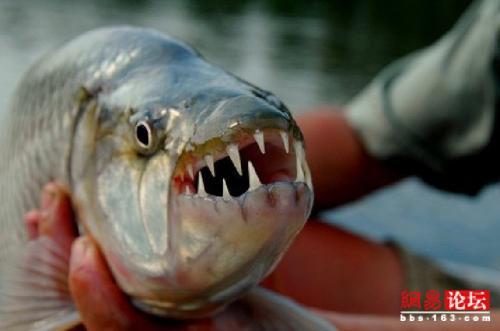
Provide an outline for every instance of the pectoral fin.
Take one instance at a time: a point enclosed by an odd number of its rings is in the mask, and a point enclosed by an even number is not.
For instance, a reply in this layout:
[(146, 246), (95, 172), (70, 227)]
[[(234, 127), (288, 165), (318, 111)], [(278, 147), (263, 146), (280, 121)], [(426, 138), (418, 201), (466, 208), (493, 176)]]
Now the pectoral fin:
[(79, 316), (70, 296), (68, 285), (69, 252), (65, 252), (50, 238), (43, 236), (19, 246), (15, 255), (2, 263), (0, 277), (0, 330), (8, 331), (21, 330), (63, 330), (79, 324)]

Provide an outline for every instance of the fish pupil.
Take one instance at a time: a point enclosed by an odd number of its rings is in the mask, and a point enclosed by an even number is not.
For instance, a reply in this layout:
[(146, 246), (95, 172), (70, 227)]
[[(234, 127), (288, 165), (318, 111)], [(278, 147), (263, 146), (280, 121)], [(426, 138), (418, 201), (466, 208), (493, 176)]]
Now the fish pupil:
[(139, 123), (136, 127), (136, 138), (141, 146), (144, 147), (149, 147), (150, 143), (150, 134), (151, 136), (150, 130), (147, 126), (147, 125), (143, 123)]

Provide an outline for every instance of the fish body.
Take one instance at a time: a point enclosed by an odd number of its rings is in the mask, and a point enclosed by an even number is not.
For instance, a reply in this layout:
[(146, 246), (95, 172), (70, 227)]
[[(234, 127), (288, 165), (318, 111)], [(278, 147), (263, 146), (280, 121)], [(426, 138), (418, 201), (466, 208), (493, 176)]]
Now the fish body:
[[(305, 159), (301, 132), (284, 104), (276, 97), (207, 62), (195, 50), (183, 43), (152, 30), (130, 27), (116, 27), (91, 31), (50, 52), (32, 66), (20, 81), (2, 124), (0, 171), (0, 291), (5, 294), (0, 301), (0, 316), (11, 307), (21, 307), (9, 316), (10, 325), (24, 327), (28, 324), (23, 316), (23, 302), (30, 302), (30, 292), (46, 297), (46, 290), (16, 290), (11, 283), (30, 278), (12, 266), (30, 247), (24, 230), (23, 215), (37, 206), (42, 187), (49, 181), (57, 181), (66, 185), (71, 192), (81, 232), (90, 234), (99, 245), (118, 284), (136, 306), (150, 313), (171, 318), (195, 318), (213, 314), (251, 289), (271, 271), (309, 215), (313, 199), (310, 174)], [(36, 316), (29, 320), (30, 325), (40, 325), (54, 317), (54, 309), (35, 305)], [(55, 265), (59, 258), (56, 247), (46, 244), (37, 245), (36, 252), (48, 252), (45, 260)], [(71, 307), (70, 297), (59, 305)], [(47, 271), (42, 278), (50, 279), (53, 273)]]

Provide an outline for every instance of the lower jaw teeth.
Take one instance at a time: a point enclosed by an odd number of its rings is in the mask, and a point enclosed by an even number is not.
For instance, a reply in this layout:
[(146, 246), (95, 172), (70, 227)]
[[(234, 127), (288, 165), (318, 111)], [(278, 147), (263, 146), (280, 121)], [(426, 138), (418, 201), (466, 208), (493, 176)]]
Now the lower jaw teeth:
[[(251, 161), (248, 161), (248, 188), (246, 191), (254, 190), (262, 185), (262, 184), (259, 178)], [(197, 193), (196, 195), (200, 197), (207, 197), (208, 195), (219, 196), (217, 195), (209, 194), (206, 188), (204, 176), (200, 170), (198, 177)], [(222, 178), (222, 198), (225, 200), (231, 199), (232, 197), (229, 190), (226, 179)], [(193, 194), (189, 185), (186, 185), (185, 191), (186, 195), (193, 195)]]
[(223, 182), (223, 193), (222, 198), (225, 200), (229, 200), (231, 199), (231, 195), (230, 194), (225, 180), (223, 178), (222, 184)]
[(262, 185), (260, 180), (251, 161), (248, 162), (249, 183), (249, 190), (252, 190), (257, 188)]
[(239, 196), (232, 196), (229, 191), (227, 183), (225, 179), (222, 179), (222, 196), (218, 195), (210, 194), (205, 191), (204, 185), (202, 179), (198, 183), (198, 192), (194, 193), (190, 187), (191, 186), (186, 186), (184, 195), (189, 197), (200, 198), (221, 198), (226, 201), (228, 201), (239, 198), (247, 193), (258, 190), (257, 189), (275, 185), (281, 183), (287, 183), (294, 186), (301, 183), (305, 185), (310, 189), (312, 189), (310, 184), (304, 181), (285, 181), (287, 180), (273, 182), (265, 185), (260, 183), (248, 188), (244, 193)]
[[(225, 213), (232, 208), (242, 208), (249, 203), (253, 205), (260, 204), (264, 207), (273, 209), (276, 208), (286, 208), (288, 204), (284, 201), (288, 201), (286, 197), (292, 192), (296, 203), (306, 192), (312, 193), (307, 184), (294, 182), (281, 181), (263, 185), (253, 190), (248, 190), (240, 196), (231, 196), (228, 191), (225, 191), (222, 196), (207, 194), (203, 197), (197, 194), (191, 195), (183, 194), (177, 197), (177, 203), (189, 208), (197, 208), (213, 206), (217, 212)], [(253, 212), (257, 213), (258, 214), (260, 209), (257, 209)], [(288, 205), (293, 208), (295, 204)], [(188, 205), (184, 204), (191, 203)]]

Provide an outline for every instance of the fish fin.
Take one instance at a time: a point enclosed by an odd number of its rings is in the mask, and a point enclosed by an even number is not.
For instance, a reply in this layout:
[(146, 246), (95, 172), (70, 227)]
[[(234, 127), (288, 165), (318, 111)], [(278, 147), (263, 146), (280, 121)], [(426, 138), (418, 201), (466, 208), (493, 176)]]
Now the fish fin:
[(0, 330), (10, 331), (19, 330), (63, 330), (78, 325), (80, 321), (78, 313), (72, 301), (68, 285), (69, 261), (69, 253), (61, 249), (59, 245), (48, 237), (43, 236), (23, 244), (17, 250), (11, 249), (16, 253), (7, 260), (2, 262), (0, 277)]
[(257, 331), (285, 330), (292, 331), (333, 331), (337, 330), (334, 326), (324, 319), (312, 312), (302, 307), (290, 299), (278, 294), (262, 288), (256, 288), (230, 306), (217, 317), (217, 330), (222, 331), (238, 329)]

